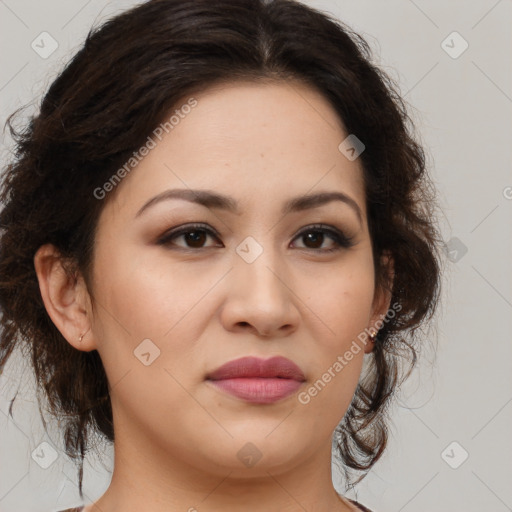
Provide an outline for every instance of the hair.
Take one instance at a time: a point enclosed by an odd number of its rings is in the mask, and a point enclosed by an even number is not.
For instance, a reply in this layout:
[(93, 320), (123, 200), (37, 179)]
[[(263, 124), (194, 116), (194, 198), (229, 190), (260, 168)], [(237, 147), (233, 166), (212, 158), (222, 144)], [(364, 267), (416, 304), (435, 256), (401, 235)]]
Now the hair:
[[(433, 318), (439, 298), (440, 280), (440, 239), (435, 216), (435, 191), (427, 171), (425, 151), (414, 136), (414, 125), (396, 83), (373, 63), (369, 43), (336, 18), (292, 0), (151, 0), (108, 20), (89, 31), (84, 43), (51, 85), (34, 115), (19, 129), (14, 128), (11, 115), (7, 122), (16, 150), (5, 168), (0, 190), (3, 207), (0, 213), (0, 370), (17, 346), (28, 349), (37, 384), (38, 404), (41, 389), (53, 415), (62, 421), (66, 454), (77, 462), (81, 498), (84, 456), (90, 447), (90, 430), (111, 442), (115, 439), (107, 377), (98, 352), (76, 350), (64, 338), (48, 316), (40, 292), (33, 259), (38, 247), (49, 242), (57, 248), (72, 277), (81, 273), (91, 294), (92, 253), (99, 214), (115, 192), (99, 201), (93, 191), (110, 179), (181, 99), (216, 84), (245, 80), (260, 82), (300, 81), (320, 92), (338, 114), (348, 134), (355, 134), (366, 146), (361, 156), (376, 285), (390, 291), (395, 314), (383, 323), (346, 415), (335, 430), (335, 447), (347, 474), (362, 474), (361, 479), (384, 452), (388, 436), (388, 409), (395, 390), (416, 363), (421, 341), (417, 331)], [(380, 258), (391, 252), (394, 268), (393, 283), (389, 278), (389, 268)], [(399, 361), (407, 361), (408, 373)]]

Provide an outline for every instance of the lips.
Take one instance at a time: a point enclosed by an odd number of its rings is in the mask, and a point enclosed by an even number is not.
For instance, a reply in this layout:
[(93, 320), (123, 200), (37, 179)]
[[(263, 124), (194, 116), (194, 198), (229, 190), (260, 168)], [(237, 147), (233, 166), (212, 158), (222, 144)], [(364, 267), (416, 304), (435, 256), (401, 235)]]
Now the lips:
[(305, 376), (300, 368), (290, 360), (281, 356), (277, 356), (265, 360), (253, 357), (245, 357), (231, 361), (223, 365), (213, 372), (209, 374), (207, 378), (211, 380), (221, 380), (237, 378), (279, 378), (295, 380), (301, 382), (305, 380)]
[(296, 392), (306, 379), (303, 372), (295, 363), (284, 357), (278, 356), (265, 360), (253, 357), (245, 357), (226, 363), (208, 375), (207, 380), (216, 388), (231, 395), (248, 402), (257, 403), (272, 403), (285, 398)]

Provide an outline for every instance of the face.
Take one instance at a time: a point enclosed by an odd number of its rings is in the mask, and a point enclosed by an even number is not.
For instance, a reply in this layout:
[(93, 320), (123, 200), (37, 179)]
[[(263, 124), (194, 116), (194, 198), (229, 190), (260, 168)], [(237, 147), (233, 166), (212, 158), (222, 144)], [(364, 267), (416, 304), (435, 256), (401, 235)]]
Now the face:
[[(87, 335), (100, 354), (109, 379), (117, 439), (151, 447), (158, 454), (192, 466), (225, 475), (227, 469), (245, 475), (241, 458), (251, 442), (263, 457), (251, 471), (285, 470), (331, 447), (331, 435), (351, 402), (368, 344), (339, 368), (340, 360), (360, 334), (385, 310), (375, 308), (374, 272), (360, 161), (347, 159), (337, 147), (348, 136), (333, 109), (319, 93), (300, 84), (236, 83), (218, 86), (195, 96), (197, 105), (167, 132), (146, 157), (118, 184), (99, 219), (93, 262), (91, 293), (91, 332)], [(295, 364), (302, 374), (277, 375), (291, 370), (282, 360), (272, 365), (235, 365), (235, 371), (274, 372), (266, 377), (223, 373), (223, 380), (210, 380), (220, 366), (243, 357), (285, 358)]]

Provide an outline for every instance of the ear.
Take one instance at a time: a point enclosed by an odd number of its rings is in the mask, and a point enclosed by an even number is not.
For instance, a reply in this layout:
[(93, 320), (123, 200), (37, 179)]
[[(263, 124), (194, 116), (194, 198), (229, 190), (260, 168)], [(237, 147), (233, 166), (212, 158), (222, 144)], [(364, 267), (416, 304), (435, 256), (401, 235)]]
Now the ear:
[(73, 347), (83, 351), (90, 351), (96, 348), (91, 330), (91, 301), (84, 281), (81, 275), (71, 272), (65, 265), (65, 261), (55, 246), (47, 243), (39, 248), (34, 257), (34, 265), (42, 298), (47, 312), (54, 324), (64, 337)]
[[(368, 329), (372, 335), (377, 333), (385, 322), (384, 318), (385, 318), (390, 306), (394, 279), (394, 261), (390, 252), (385, 250), (381, 258), (381, 265), (383, 265), (387, 273), (387, 282), (375, 289), (374, 297), (372, 305), (372, 312)], [(374, 344), (368, 336), (368, 342), (365, 346), (365, 353), (373, 352)]]

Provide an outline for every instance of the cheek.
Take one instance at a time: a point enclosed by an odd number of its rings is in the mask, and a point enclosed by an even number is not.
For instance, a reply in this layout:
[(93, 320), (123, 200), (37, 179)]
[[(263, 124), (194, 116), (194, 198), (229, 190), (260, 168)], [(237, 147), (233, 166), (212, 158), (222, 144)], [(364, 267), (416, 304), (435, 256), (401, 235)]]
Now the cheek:
[[(310, 385), (305, 391), (301, 403), (306, 404), (311, 402), (311, 406), (320, 411), (332, 411), (320, 413), (323, 419), (327, 414), (335, 426), (340, 421), (350, 403), (359, 379), (365, 353), (362, 335), (369, 324), (374, 291), (374, 279), (372, 259), (361, 253), (352, 259), (347, 258), (336, 271), (331, 271), (329, 279), (318, 275), (311, 275), (303, 284), (309, 288), (306, 303), (311, 312), (309, 314), (313, 325), (317, 326), (312, 334), (315, 341), (315, 348), (313, 352), (314, 368)], [(318, 286), (312, 286), (315, 280)]]
[(326, 348), (330, 351), (340, 352), (367, 327), (370, 319), (374, 292), (374, 277), (372, 260), (366, 254), (354, 253), (354, 255), (327, 271), (314, 273), (309, 271), (307, 280), (303, 278), (303, 296), (307, 297), (305, 303), (319, 322), (319, 328), (326, 334), (320, 338), (324, 340)]
[(145, 251), (128, 246), (120, 251), (121, 244), (98, 245), (95, 263), (96, 300), (100, 305), (98, 309), (100, 344), (103, 350), (101, 355), (115, 361), (116, 365), (124, 357), (126, 365), (134, 364), (134, 352), (145, 339), (151, 340), (161, 352), (154, 366), (175, 367), (177, 358), (182, 364), (189, 356), (193, 362), (193, 352), (196, 348), (195, 340), (199, 339), (208, 319), (209, 292), (224, 272), (211, 266), (202, 268), (189, 262), (171, 263), (165, 252), (157, 248)]
[(161, 264), (157, 265), (155, 261), (144, 260), (126, 252), (109, 252), (108, 256), (99, 251), (95, 271), (97, 287), (95, 295), (98, 304), (96, 310), (98, 349), (109, 381), (116, 389), (114, 396), (131, 410), (131, 415), (136, 416), (138, 411), (146, 411), (150, 403), (173, 403), (174, 411), (182, 403), (188, 403), (186, 393), (171, 376), (175, 376), (179, 382), (185, 381), (184, 370), (196, 367), (199, 360), (195, 354), (197, 349), (195, 340), (199, 339), (204, 320), (197, 314), (203, 312), (201, 298), (211, 287), (211, 283), (198, 280), (191, 287), (189, 277), (182, 272), (163, 272)]
[(363, 342), (357, 337), (367, 328), (370, 311), (372, 285), (362, 287), (358, 286), (350, 287), (342, 286), (343, 281), (338, 282), (334, 280), (331, 284), (327, 294), (331, 297), (338, 297), (337, 300), (326, 301), (319, 297), (319, 315), (328, 327), (321, 326), (322, 335), (317, 331), (314, 350), (310, 353), (314, 362), (308, 384), (297, 397), (300, 404), (305, 407), (305, 415), (311, 423), (311, 429), (331, 431), (335, 429), (348, 409), (359, 381), (365, 355)]
[(95, 275), (97, 286), (96, 300), (102, 303), (107, 323), (117, 322), (119, 328), (123, 328), (134, 337), (160, 338), (170, 329), (176, 321), (186, 313), (187, 307), (200, 290), (195, 286), (187, 286), (182, 272), (169, 271), (169, 264), (147, 255), (142, 251), (136, 250), (128, 245), (122, 249), (113, 248), (110, 244), (99, 248), (96, 259)]

